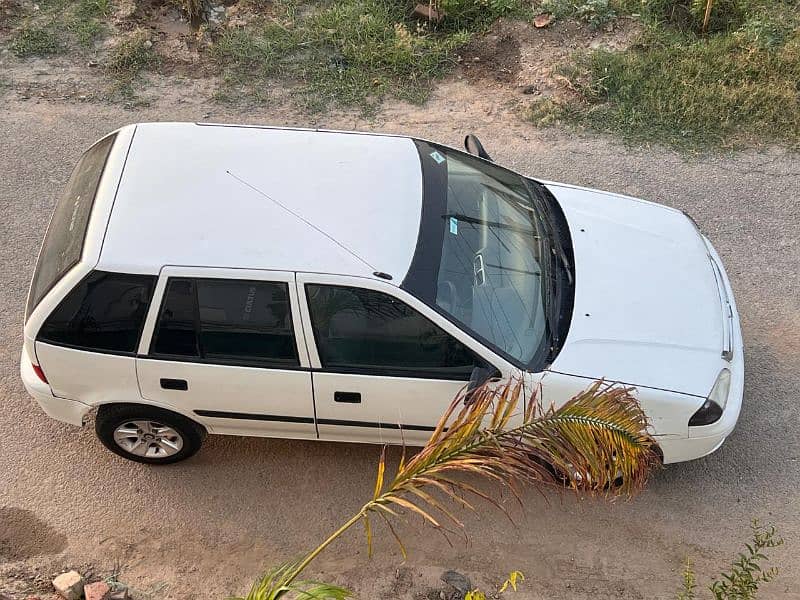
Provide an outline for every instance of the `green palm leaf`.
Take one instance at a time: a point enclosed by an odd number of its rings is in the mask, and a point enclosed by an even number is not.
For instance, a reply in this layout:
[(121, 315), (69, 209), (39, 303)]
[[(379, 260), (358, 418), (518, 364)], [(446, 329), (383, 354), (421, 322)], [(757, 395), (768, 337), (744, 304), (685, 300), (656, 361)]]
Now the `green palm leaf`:
[(345, 588), (321, 582), (306, 580), (297, 580), (299, 561), (291, 561), (267, 571), (253, 586), (246, 598), (232, 598), (228, 600), (277, 600), (281, 598), (288, 600), (343, 600), (352, 597), (352, 593)]

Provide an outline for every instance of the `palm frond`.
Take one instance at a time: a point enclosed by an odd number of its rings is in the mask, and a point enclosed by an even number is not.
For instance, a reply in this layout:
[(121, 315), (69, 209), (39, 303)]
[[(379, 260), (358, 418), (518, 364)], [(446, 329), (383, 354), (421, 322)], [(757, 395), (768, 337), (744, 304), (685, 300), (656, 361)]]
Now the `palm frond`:
[(477, 478), (508, 489), (521, 504), (520, 485), (569, 487), (576, 491), (607, 496), (631, 496), (645, 485), (648, 475), (658, 462), (656, 441), (648, 434), (648, 422), (631, 389), (598, 381), (560, 407), (543, 409), (535, 393), (522, 408), (523, 388), (521, 381), (490, 383), (473, 390), (464, 390), (456, 397), (440, 420), (426, 445), (408, 460), (405, 450), (391, 480), (387, 482), (385, 447), (380, 456), (373, 496), (362, 508), (321, 544), (302, 559), (270, 570), (254, 586), (246, 600), (276, 600), (290, 594), (287, 598), (340, 600), (351, 595), (346, 589), (322, 583), (296, 580), (305, 568), (326, 548), (353, 525), (363, 520), (370, 556), (375, 535), (369, 515), (378, 515), (385, 523), (405, 558), (406, 550), (391, 521), (405, 514), (417, 515), (434, 528), (446, 534), (445, 521), (463, 529), (463, 524), (448, 505), (451, 501), (474, 512), (475, 507), (467, 498), (481, 498), (511, 517), (492, 489), (483, 489), (468, 478)]
[(461, 528), (462, 523), (441, 500), (429, 492), (435, 490), (464, 507), (475, 510), (465, 497), (476, 496), (504, 509), (489, 491), (478, 488), (457, 475), (476, 475), (483, 479), (506, 486), (519, 499), (517, 484), (567, 486), (573, 489), (594, 494), (630, 496), (644, 486), (648, 474), (657, 463), (654, 440), (647, 432), (648, 422), (631, 389), (598, 381), (559, 408), (543, 410), (534, 396), (527, 404), (521, 425), (511, 426), (521, 412), (522, 384), (517, 382), (486, 386), (459, 394), (444, 414), (424, 448), (409, 460), (401, 462), (392, 481), (384, 486), (384, 466), (380, 467), (375, 496), (363, 509), (364, 514), (392, 506), (411, 511), (436, 528), (441, 530), (440, 515)]
[(230, 600), (277, 600), (281, 598), (288, 600), (344, 600), (353, 596), (348, 589), (326, 583), (308, 580), (297, 580), (298, 571), (301, 561), (290, 561), (268, 570), (253, 586), (246, 598), (235, 598)]

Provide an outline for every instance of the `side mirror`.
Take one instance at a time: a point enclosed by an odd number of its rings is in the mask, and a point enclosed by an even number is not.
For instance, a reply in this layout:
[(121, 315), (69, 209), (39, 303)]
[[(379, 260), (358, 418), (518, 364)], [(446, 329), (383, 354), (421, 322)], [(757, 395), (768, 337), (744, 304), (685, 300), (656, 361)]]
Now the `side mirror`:
[(467, 385), (464, 401), (465, 405), (469, 405), (471, 401), (473, 391), (492, 379), (500, 377), (502, 375), (494, 367), (482, 366), (476, 366), (472, 370), (469, 381)]
[(487, 153), (479, 139), (474, 134), (468, 134), (465, 138), (464, 143), (465, 149), (471, 154), (492, 162), (492, 157)]

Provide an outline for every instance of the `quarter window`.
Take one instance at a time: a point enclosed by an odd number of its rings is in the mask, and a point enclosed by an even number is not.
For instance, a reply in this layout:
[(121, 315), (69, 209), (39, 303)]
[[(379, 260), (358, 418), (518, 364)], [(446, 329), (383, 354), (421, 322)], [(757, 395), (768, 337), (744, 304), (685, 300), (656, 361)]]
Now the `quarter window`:
[(297, 366), (299, 362), (291, 317), (288, 287), (287, 283), (254, 281), (170, 278), (168, 284), (155, 337), (151, 349), (152, 354), (191, 357), (209, 362), (227, 363), (263, 366)]
[(41, 328), (38, 337), (40, 341), (75, 347), (88, 350), (115, 352), (135, 352), (151, 298), (156, 276), (134, 275), (94, 271), (70, 292), (47, 319)]
[(306, 284), (313, 330), (323, 368), (374, 371), (387, 375), (432, 377), (467, 381), (474, 367), (485, 365), (472, 351), (422, 315), (394, 297), (377, 291), (350, 287)]

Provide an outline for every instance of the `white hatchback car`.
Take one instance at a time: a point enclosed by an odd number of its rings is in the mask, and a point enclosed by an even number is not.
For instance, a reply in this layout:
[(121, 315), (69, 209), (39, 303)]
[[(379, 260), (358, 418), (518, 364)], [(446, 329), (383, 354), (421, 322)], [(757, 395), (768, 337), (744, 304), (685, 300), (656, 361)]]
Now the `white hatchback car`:
[(718, 255), (690, 218), (678, 210), (615, 194), (527, 178), (494, 164), (474, 137), (466, 138), (471, 154), (423, 140), (390, 135), (185, 123), (129, 125), (100, 140), (82, 156), (54, 213), (37, 264), (27, 303), (21, 371), (26, 388), (49, 416), (80, 427), (94, 409), (97, 435), (110, 451), (147, 464), (176, 462), (197, 452), (206, 433), (423, 445), (446, 406), (464, 385), (494, 376), (521, 377), (530, 393), (541, 384), (543, 401), (561, 404), (599, 377), (635, 386), (667, 463), (698, 458), (716, 450), (735, 427), (743, 396), (743, 342), (731, 288)]

